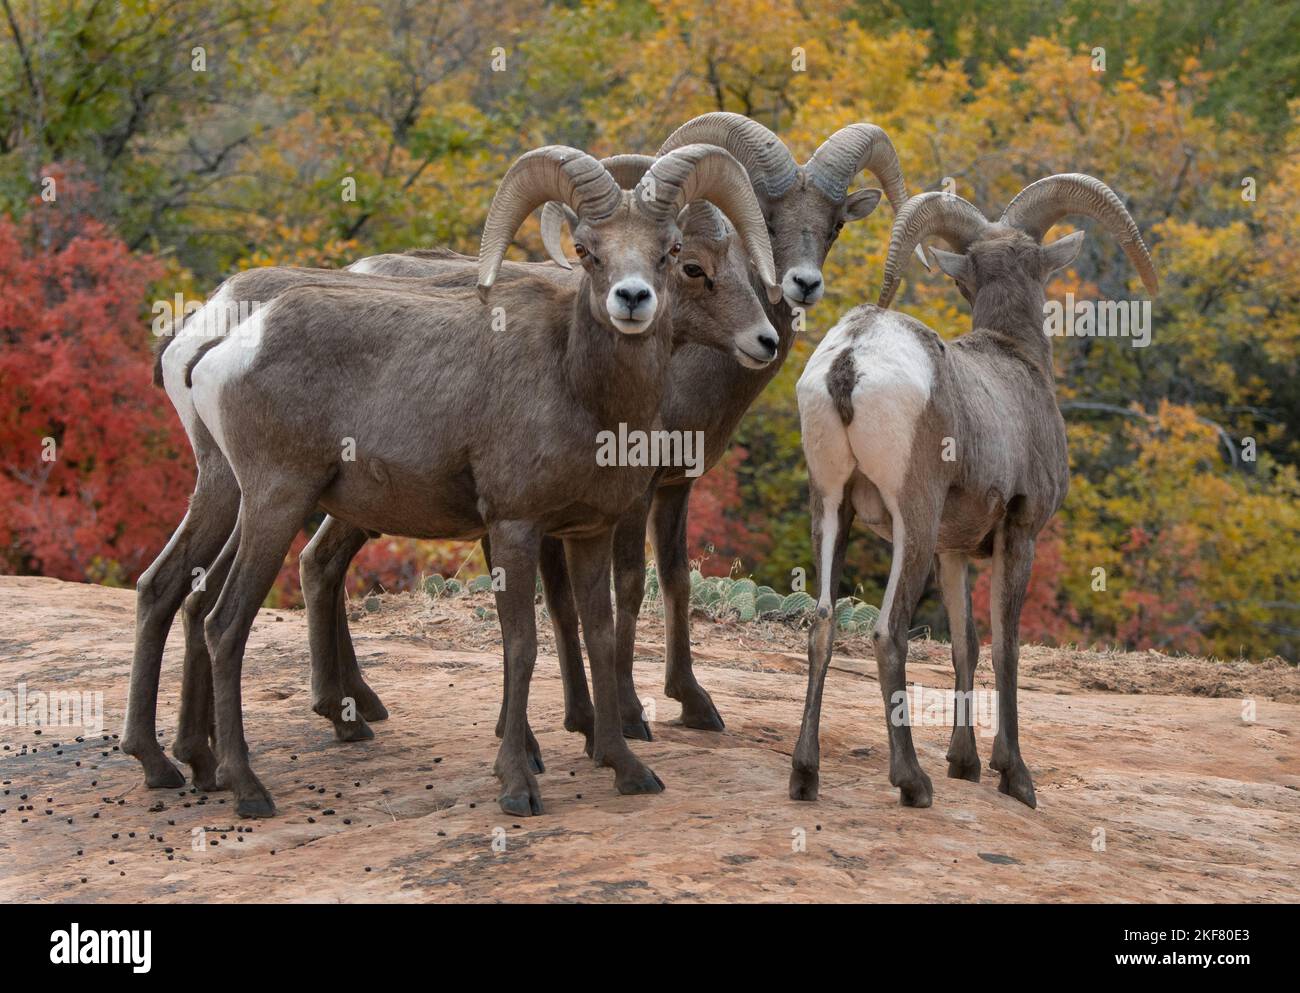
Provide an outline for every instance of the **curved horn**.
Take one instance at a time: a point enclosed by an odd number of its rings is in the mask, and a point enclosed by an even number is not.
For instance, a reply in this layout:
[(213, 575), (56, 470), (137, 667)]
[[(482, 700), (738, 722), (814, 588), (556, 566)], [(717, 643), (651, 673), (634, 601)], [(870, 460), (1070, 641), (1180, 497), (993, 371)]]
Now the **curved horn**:
[(876, 177), (897, 214), (908, 200), (907, 190), (897, 153), (887, 133), (875, 124), (855, 123), (836, 131), (820, 146), (805, 165), (809, 178), (831, 201), (837, 203), (843, 200), (854, 177), (865, 168)]
[(1115, 193), (1103, 182), (1086, 174), (1069, 173), (1053, 175), (1037, 181), (1024, 188), (1010, 203), (1002, 215), (1001, 222), (1019, 229), (1039, 242), (1054, 225), (1067, 215), (1083, 215), (1098, 221), (1114, 236), (1139, 274), (1149, 294), (1153, 296), (1158, 292), (1158, 277), (1154, 264), (1142, 239), (1136, 223)]
[(877, 306), (888, 307), (897, 289), (906, 260), (925, 237), (936, 235), (942, 237), (957, 251), (965, 252), (969, 245), (980, 239), (990, 226), (988, 221), (974, 205), (957, 195), (931, 190), (910, 199), (896, 217), (891, 234), (882, 286)]
[[(543, 207), (540, 219), (542, 242), (551, 260), (566, 269), (573, 269), (563, 250), (562, 235), (565, 224), (573, 226), (575, 218), (566, 216), (563, 206), (551, 200)], [(655, 161), (655, 156), (637, 154), (619, 154), (599, 160), (621, 189), (632, 189)]]
[(545, 249), (550, 259), (565, 269), (572, 269), (572, 265), (565, 254), (562, 241), (563, 227), (568, 224), (572, 227), (576, 222), (576, 215), (569, 217), (564, 206), (555, 201), (548, 201), (543, 207), (540, 217), (541, 237)]
[(695, 200), (707, 200), (720, 209), (737, 231), (773, 304), (780, 300), (782, 292), (775, 273), (772, 251), (764, 218), (746, 170), (730, 153), (718, 146), (692, 143), (658, 158), (634, 191), (634, 200), (640, 209), (656, 218), (672, 217), (686, 204)]
[(658, 150), (660, 155), (694, 143), (712, 144), (724, 148), (738, 160), (748, 174), (750, 183), (759, 196), (768, 199), (781, 197), (797, 180), (797, 166), (791, 154), (780, 138), (762, 124), (742, 115), (726, 112), (713, 112), (695, 117), (674, 131)]
[(610, 216), (622, 201), (623, 193), (609, 172), (593, 156), (566, 146), (546, 146), (523, 154), (512, 164), (496, 190), (485, 222), (479, 253), (478, 294), (485, 302), (496, 277), (506, 250), (523, 220), (537, 207), (549, 200), (560, 200), (585, 218), (598, 219)]

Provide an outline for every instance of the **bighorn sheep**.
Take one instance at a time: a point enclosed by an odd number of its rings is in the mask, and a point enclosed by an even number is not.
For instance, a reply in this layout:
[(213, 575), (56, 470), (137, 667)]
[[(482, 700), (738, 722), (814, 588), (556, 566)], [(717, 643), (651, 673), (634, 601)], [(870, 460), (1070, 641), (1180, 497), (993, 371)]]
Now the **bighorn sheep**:
[[(687, 345), (674, 354), (661, 414), (666, 429), (704, 432), (706, 469), (718, 462), (745, 411), (775, 374), (791, 347), (799, 323), (795, 311), (813, 306), (824, 293), (821, 265), (844, 224), (868, 216), (880, 200), (880, 190), (847, 191), (855, 175), (866, 169), (876, 175), (896, 212), (908, 199), (896, 152), (886, 133), (872, 124), (851, 124), (829, 137), (803, 166), (797, 165), (781, 140), (763, 125), (738, 114), (718, 112), (698, 116), (675, 131), (660, 148), (660, 155), (696, 141), (724, 146), (744, 165), (766, 219), (785, 299), (766, 308), (780, 338), (777, 361), (762, 370), (744, 369), (704, 349)], [(721, 730), (725, 726), (708, 693), (698, 683), (692, 669), (689, 635), (689, 564), (686, 543), (687, 505), (695, 479), (678, 469), (666, 469), (656, 476), (644, 495), (618, 524), (614, 537), (618, 687), (625, 734), (649, 740), (650, 734), (632, 678), (634, 632), (644, 592), (646, 531), (648, 524), (664, 599), (666, 634), (665, 694), (682, 703), (681, 721), (690, 728)], [(581, 721), (566, 714), (566, 728)]]
[[(190, 514), (139, 582), (135, 653), (124, 750), (142, 761), (150, 787), (175, 787), (185, 779), (166, 757), (155, 734), (156, 701), (163, 646), (174, 615), (184, 600), (186, 643), (181, 717), (175, 744), (176, 756), (191, 765), (196, 786), (216, 789), (216, 761), (209, 744), (211, 681), (201, 622), (220, 591), (220, 582), (205, 583), (189, 596), (194, 567), (208, 568), (235, 525), (239, 489), (222, 453), (196, 419), (186, 369), (217, 339), (235, 327), (249, 305), (261, 306), (291, 288), (301, 286), (354, 286), (435, 292), (450, 286), (472, 286), (477, 278), (477, 260), (442, 248), (366, 258), (348, 267), (351, 273), (422, 278), (373, 280), (330, 270), (269, 267), (243, 272), (226, 281), (177, 336), (162, 339), (156, 374), (189, 432), (200, 471)], [(675, 276), (672, 310), (675, 342), (691, 341), (726, 352), (742, 363), (760, 367), (775, 354), (777, 339), (749, 282), (749, 257), (740, 239), (713, 205), (695, 200), (678, 215), (683, 246)], [(366, 539), (366, 533), (328, 518), (301, 557), (313, 651), (313, 708), (331, 720), (341, 741), (373, 737), (366, 722), (386, 719), (387, 709), (362, 677), (349, 636), (342, 584), (347, 565)], [(591, 738), (592, 708), (579, 651), (563, 653), (568, 722)], [(502, 279), (523, 275), (577, 287), (580, 275), (554, 266), (503, 262)], [(649, 156), (614, 156), (601, 162), (624, 188), (634, 187), (655, 159)], [(552, 605), (552, 618), (577, 640), (577, 619), (567, 587)], [(563, 557), (558, 539), (543, 541), (544, 577), (549, 575), (546, 563)], [(328, 608), (312, 592), (323, 586), (339, 599)], [(531, 730), (526, 737), (537, 772), (543, 767)], [(354, 701), (356, 711), (345, 721), (343, 699)]]
[[(729, 216), (769, 292), (778, 287), (761, 214), (742, 168), (719, 148), (691, 144), (657, 160), (635, 192), (623, 192), (608, 171), (586, 154), (554, 146), (526, 154), (511, 167), (492, 201), (479, 258), (478, 295), (503, 308), (510, 328), (493, 334), (491, 313), (462, 290), (430, 295), (351, 289), (294, 289), (278, 298), (201, 356), (191, 372), (194, 408), (240, 481), (239, 521), (212, 571), (228, 575), (203, 628), (212, 662), (219, 771), (234, 791), (240, 816), (270, 816), (275, 806), (248, 764), (239, 693), (241, 655), (253, 619), (303, 518), (317, 506), (359, 528), (420, 537), (491, 538), (493, 565), (505, 571), (507, 588), (497, 593), (509, 684), (506, 726), (497, 762), (503, 811), (521, 815), (540, 812), (541, 801), (525, 750), (527, 693), (536, 650), (533, 586), (542, 535), (563, 537), (596, 687), (594, 760), (613, 769), (621, 793), (658, 792), (663, 783), (632, 754), (620, 734), (607, 592), (610, 528), (631, 502), (644, 492), (653, 468), (596, 465), (596, 435), (611, 428), (646, 430), (654, 424), (671, 352), (671, 270), (680, 249), (676, 210), (692, 199), (710, 199)], [(574, 290), (520, 277), (495, 286), (505, 248), (524, 216), (550, 198), (566, 202), (579, 215), (584, 274)], [(375, 347), (357, 355), (357, 328), (365, 328)], [(479, 405), (477, 418), (457, 416), (467, 396)], [(356, 439), (357, 461), (339, 457), (346, 438)]]
[[(951, 629), (956, 692), (969, 701), (979, 649), (970, 603), (968, 560), (992, 558), (992, 654), (998, 700), (998, 723), (990, 767), (1002, 773), (998, 789), (1033, 808), (1037, 803), (1030, 774), (1020, 754), (1017, 717), (1018, 624), (1039, 533), (1065, 498), (1069, 479), (1065, 426), (1056, 404), (1051, 346), (1044, 330), (1045, 285), (1052, 274), (1072, 262), (1084, 237), (1079, 231), (1044, 246), (1041, 239), (1060, 219), (1073, 214), (1092, 217), (1117, 238), (1151, 294), (1157, 291), (1157, 273), (1133, 219), (1110, 188), (1091, 176), (1061, 173), (1033, 183), (1013, 199), (997, 223), (991, 223), (966, 199), (936, 192), (918, 195), (900, 211), (893, 226), (878, 307), (863, 305), (847, 313), (817, 347), (796, 387), (810, 480), (812, 540), (821, 592), (809, 641), (809, 685), (789, 786), (792, 799), (813, 800), (818, 792), (820, 703), (834, 632), (833, 608), (851, 523), (856, 515), (893, 545), (891, 570), (873, 640), (887, 716), (890, 747), (890, 784), (899, 787), (903, 805), (926, 807), (932, 802), (932, 783), (918, 763), (906, 717), (905, 672), (908, 624), (937, 554), (939, 581)], [(972, 308), (971, 332), (947, 342), (915, 319), (887, 310), (909, 253), (928, 236), (941, 236), (957, 251), (931, 250)], [(973, 727), (959, 708), (949, 748), (949, 777), (978, 781), (980, 769)]]

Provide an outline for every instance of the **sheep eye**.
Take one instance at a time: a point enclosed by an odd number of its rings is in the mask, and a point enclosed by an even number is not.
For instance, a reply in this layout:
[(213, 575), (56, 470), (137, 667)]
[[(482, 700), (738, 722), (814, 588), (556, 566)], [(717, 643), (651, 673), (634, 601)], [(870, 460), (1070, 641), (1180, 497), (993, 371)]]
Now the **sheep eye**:
[(678, 256), (682, 249), (681, 243), (674, 243), (670, 250), (670, 254), (674, 257)]
[(585, 246), (579, 243), (575, 243), (574, 247), (576, 253), (579, 258), (586, 258), (588, 254), (588, 251)]
[(694, 263), (688, 263), (683, 266), (683, 271), (688, 277), (697, 278), (704, 276), (705, 272), (700, 266)]

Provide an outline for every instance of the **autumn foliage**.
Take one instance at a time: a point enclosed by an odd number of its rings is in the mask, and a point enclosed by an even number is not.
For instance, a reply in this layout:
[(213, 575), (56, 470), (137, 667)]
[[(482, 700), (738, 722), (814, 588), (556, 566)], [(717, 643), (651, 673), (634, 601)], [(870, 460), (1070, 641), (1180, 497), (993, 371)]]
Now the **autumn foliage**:
[(93, 219), (83, 218), (74, 226), (64, 222), (73, 213), (42, 203), (17, 223), (0, 217), (0, 503), (0, 538), (4, 571), (118, 583), (132, 580), (165, 542), (182, 513), (193, 481), (193, 461), (181, 426), (151, 384), (150, 334), (143, 315), (149, 287), (162, 270), (148, 255), (130, 253), (121, 240)]
[[(1131, 209), (1162, 273), (1149, 349), (1113, 339), (1055, 341), (1058, 393), (1069, 431), (1073, 478), (1065, 507), (1041, 538), (1022, 630), (1026, 638), (1237, 655), (1300, 654), (1300, 390), (1300, 7), (1259, 0), (1052, 0), (1048, 2), (889, 0), (723, 0), (703, 5), (682, 0), (507, 0), (352, 3), (341, 0), (144, 4), (35, 1), (15, 7), (0, 41), (0, 569), (123, 584), (134, 579), (168, 538), (193, 482), (191, 455), (163, 393), (149, 384), (149, 300), (203, 296), (234, 270), (263, 264), (340, 265), (366, 254), (442, 243), (472, 253), (497, 179), (521, 150), (556, 141), (604, 154), (652, 151), (685, 118), (718, 109), (747, 113), (778, 131), (800, 162), (841, 125), (873, 120), (892, 135), (912, 190), (953, 189), (993, 216), (1025, 185), (1052, 172), (1086, 171), (1107, 181)], [(783, 592), (812, 565), (794, 384), (817, 341), (847, 308), (876, 297), (893, 213), (887, 205), (844, 229), (824, 266), (828, 289), (779, 374), (752, 407), (727, 458), (697, 485), (690, 509), (689, 548), (709, 573), (736, 568)], [(352, 591), (413, 586), (429, 571), (482, 570), (473, 546), (386, 538), (366, 546), (348, 582)], [(1116, 242), (1089, 223), (1081, 256), (1049, 286), (1050, 299), (1146, 299)], [(947, 278), (910, 266), (895, 306), (950, 336), (969, 328), (969, 311)], [(878, 602), (888, 573), (888, 546), (861, 530), (849, 545), (844, 589)], [(914, 622), (945, 633), (944, 609), (931, 589)], [(535, 221), (520, 230), (518, 257), (541, 258)], [(287, 603), (299, 595), (291, 561), (274, 594)], [(57, 201), (32, 195), (51, 176), (60, 182)], [(988, 575), (980, 575), (973, 595), (986, 616)]]

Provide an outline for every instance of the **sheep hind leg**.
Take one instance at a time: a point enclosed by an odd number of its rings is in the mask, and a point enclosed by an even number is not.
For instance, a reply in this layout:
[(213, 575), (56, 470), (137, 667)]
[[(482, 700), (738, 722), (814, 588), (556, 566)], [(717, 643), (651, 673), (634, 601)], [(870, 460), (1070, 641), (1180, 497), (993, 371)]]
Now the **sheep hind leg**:
[(681, 722), (687, 728), (722, 732), (726, 725), (709, 695), (694, 676), (690, 645), (690, 568), (687, 545), (687, 522), (689, 499), (693, 483), (688, 482), (659, 487), (654, 496), (651, 511), (651, 532), (661, 593), (664, 603), (666, 648), (665, 695), (681, 703)]
[(297, 533), (316, 504), (326, 479), (309, 488), (292, 480), (274, 481), (252, 493), (244, 492), (240, 507), (238, 548), (217, 602), (204, 621), (204, 631), (212, 665), (219, 779), (229, 784), (236, 797), (236, 813), (241, 817), (270, 817), (276, 813), (273, 799), (251, 768), (243, 726), (241, 684), (242, 663), (249, 632)]
[(572, 576), (573, 587), (591, 668), (595, 702), (595, 741), (593, 759), (597, 765), (614, 769), (616, 787), (621, 794), (659, 793), (664, 788), (661, 780), (633, 754), (623, 734), (614, 653), (614, 642), (609, 593), (611, 546), (611, 534), (607, 531), (593, 537), (565, 540), (566, 556)]
[(939, 580), (949, 624), (955, 679), (954, 725), (947, 756), (949, 777), (978, 783), (980, 779), (980, 764), (974, 731), (974, 673), (979, 659), (979, 643), (971, 607), (968, 561), (965, 555), (958, 553), (941, 553), (938, 557)]
[(541, 543), (540, 566), (544, 593), (551, 620), (562, 677), (565, 707), (564, 726), (567, 731), (584, 734), (586, 754), (591, 757), (594, 746), (594, 710), (588, 687), (581, 650), (579, 624), (562, 541), (552, 537), (545, 537)]
[(912, 739), (906, 692), (907, 627), (922, 594), (933, 562), (942, 496), (935, 494), (904, 494), (904, 505), (886, 495), (886, 503), (892, 519), (893, 547), (891, 570), (879, 618), (872, 634), (881, 690), (885, 706), (890, 747), (890, 783), (900, 788), (900, 801), (904, 806), (929, 807), (933, 800), (933, 784), (919, 764)]
[(811, 487), (811, 530), (820, 594), (816, 616), (809, 634), (809, 679), (799, 737), (793, 754), (788, 796), (793, 800), (814, 801), (819, 795), (819, 730), (821, 706), (825, 679), (831, 658), (835, 624), (834, 611), (835, 598), (843, 571), (844, 558), (854, 513), (845, 483), (841, 483), (841, 495), (824, 496), (817, 483)]
[[(343, 640), (351, 641), (345, 628), (340, 638), (340, 625), (345, 623), (342, 595), (348, 565), (367, 540), (365, 531), (328, 516), (299, 556), (300, 573), (307, 616), (312, 678), (312, 710), (330, 721), (338, 741), (356, 741), (372, 739), (374, 735), (360, 709), (359, 700), (354, 694), (351, 675), (342, 655)], [(356, 668), (354, 653), (351, 668)]]
[(156, 711), (162, 659), (167, 635), (176, 614), (191, 589), (194, 567), (207, 565), (217, 556), (237, 514), (238, 489), (224, 461), (200, 461), (199, 477), (189, 510), (166, 547), (137, 583), (137, 617), (127, 716), (122, 745), (123, 752), (135, 756), (145, 768), (146, 785), (151, 788), (174, 788), (184, 785), (185, 776), (165, 755), (156, 735)]
[(998, 790), (1036, 809), (1036, 797), (1030, 773), (1021, 756), (1018, 738), (1018, 718), (1017, 695), (1019, 621), (1031, 573), (1035, 546), (1034, 537), (1009, 519), (1000, 528), (995, 538), (991, 590), (992, 652), (998, 703), (998, 725), (989, 766), (1001, 774)]

